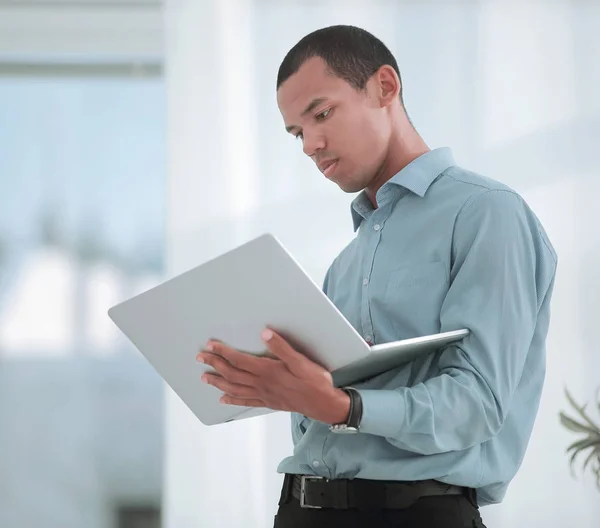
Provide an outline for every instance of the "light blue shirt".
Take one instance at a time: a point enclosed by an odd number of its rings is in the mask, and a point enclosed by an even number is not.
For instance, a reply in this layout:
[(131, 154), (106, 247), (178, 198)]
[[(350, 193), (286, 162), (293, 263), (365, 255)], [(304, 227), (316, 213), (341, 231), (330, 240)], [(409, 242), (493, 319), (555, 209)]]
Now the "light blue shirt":
[(351, 203), (356, 236), (333, 262), (325, 277), (324, 292), (365, 339), (375, 344), (468, 327), (472, 333), (459, 343), (357, 385), (365, 406), (359, 435), (337, 435), (330, 432), (327, 425), (292, 413), (293, 455), (280, 464), (278, 472), (317, 475), (331, 479), (348, 478), (409, 481), (431, 479), (477, 489), (480, 505), (501, 501), (524, 456), (540, 400), (545, 373), (545, 343), (550, 317), (550, 302), (558, 258), (538, 219), (519, 195), (502, 184), (456, 166), (450, 150), (443, 147), (420, 156), (378, 190), (376, 210), (363, 192)]

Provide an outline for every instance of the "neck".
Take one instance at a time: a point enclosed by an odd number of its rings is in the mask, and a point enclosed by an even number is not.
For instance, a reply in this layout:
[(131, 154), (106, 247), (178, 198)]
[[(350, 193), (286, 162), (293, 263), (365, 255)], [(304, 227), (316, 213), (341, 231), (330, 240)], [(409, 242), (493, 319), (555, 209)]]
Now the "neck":
[(375, 208), (377, 208), (376, 193), (385, 183), (401, 170), (417, 158), (431, 150), (407, 119), (406, 117), (397, 128), (390, 141), (386, 157), (376, 174), (369, 184), (365, 189), (366, 194)]

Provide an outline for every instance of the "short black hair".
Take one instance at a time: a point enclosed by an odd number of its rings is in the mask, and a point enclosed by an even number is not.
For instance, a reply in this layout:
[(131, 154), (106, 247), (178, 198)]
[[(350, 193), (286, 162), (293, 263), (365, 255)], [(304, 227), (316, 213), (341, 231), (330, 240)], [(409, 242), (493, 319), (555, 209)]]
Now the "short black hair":
[[(384, 65), (390, 65), (401, 79), (396, 59), (383, 42), (366, 30), (354, 26), (344, 25), (336, 25), (317, 30), (303, 37), (287, 54), (280, 65), (277, 78), (277, 90), (290, 77), (295, 74), (308, 59), (315, 57), (319, 57), (324, 60), (331, 72), (344, 80), (357, 90), (361, 91), (365, 89), (368, 80)], [(402, 101), (402, 82), (399, 93)]]

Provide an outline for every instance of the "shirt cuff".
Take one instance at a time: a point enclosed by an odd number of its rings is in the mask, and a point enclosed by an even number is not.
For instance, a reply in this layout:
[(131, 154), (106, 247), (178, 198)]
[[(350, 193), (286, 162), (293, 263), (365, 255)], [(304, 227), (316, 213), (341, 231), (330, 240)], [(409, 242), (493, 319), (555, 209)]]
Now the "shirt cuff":
[(362, 398), (363, 412), (360, 427), (360, 432), (388, 438), (398, 438), (403, 428), (406, 415), (406, 409), (404, 395), (398, 391), (386, 390), (357, 390)]

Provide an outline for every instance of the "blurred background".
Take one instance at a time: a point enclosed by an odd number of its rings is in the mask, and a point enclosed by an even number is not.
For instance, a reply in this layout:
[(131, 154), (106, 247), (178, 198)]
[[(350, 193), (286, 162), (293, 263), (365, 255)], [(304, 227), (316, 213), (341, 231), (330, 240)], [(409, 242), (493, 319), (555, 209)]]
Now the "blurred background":
[(162, 48), (163, 30), (160, 4), (146, 2), (0, 1), (0, 527), (5, 528), (156, 528), (160, 527), (164, 441), (164, 391), (160, 377), (118, 332), (105, 313), (110, 306), (157, 283), (164, 274), (165, 198), (165, 97)]
[(283, 56), (306, 32), (338, 22), (359, 25), (382, 39), (396, 55), (404, 80), (404, 98), (410, 117), (431, 148), (451, 145), (459, 164), (505, 182), (524, 195), (544, 224), (560, 256), (548, 345), (547, 380), (538, 419), (525, 461), (502, 504), (482, 510), (486, 526), (573, 526), (595, 528), (600, 517), (600, 493), (590, 472), (572, 477), (565, 449), (575, 438), (559, 424), (558, 412), (569, 408), (562, 389), (567, 385), (577, 400), (593, 405), (600, 369), (596, 329), (600, 311), (599, 163), (600, 159), (600, 3), (590, 0), (488, 1), (284, 0), (0, 0), (0, 528), (124, 528), (271, 527), (281, 484), (275, 465), (292, 450), (288, 416), (276, 414), (216, 428), (204, 428), (105, 316), (108, 307), (268, 230), (278, 236), (319, 283), (333, 257), (353, 237), (348, 196), (323, 179), (285, 130), (275, 102), (275, 77)]

